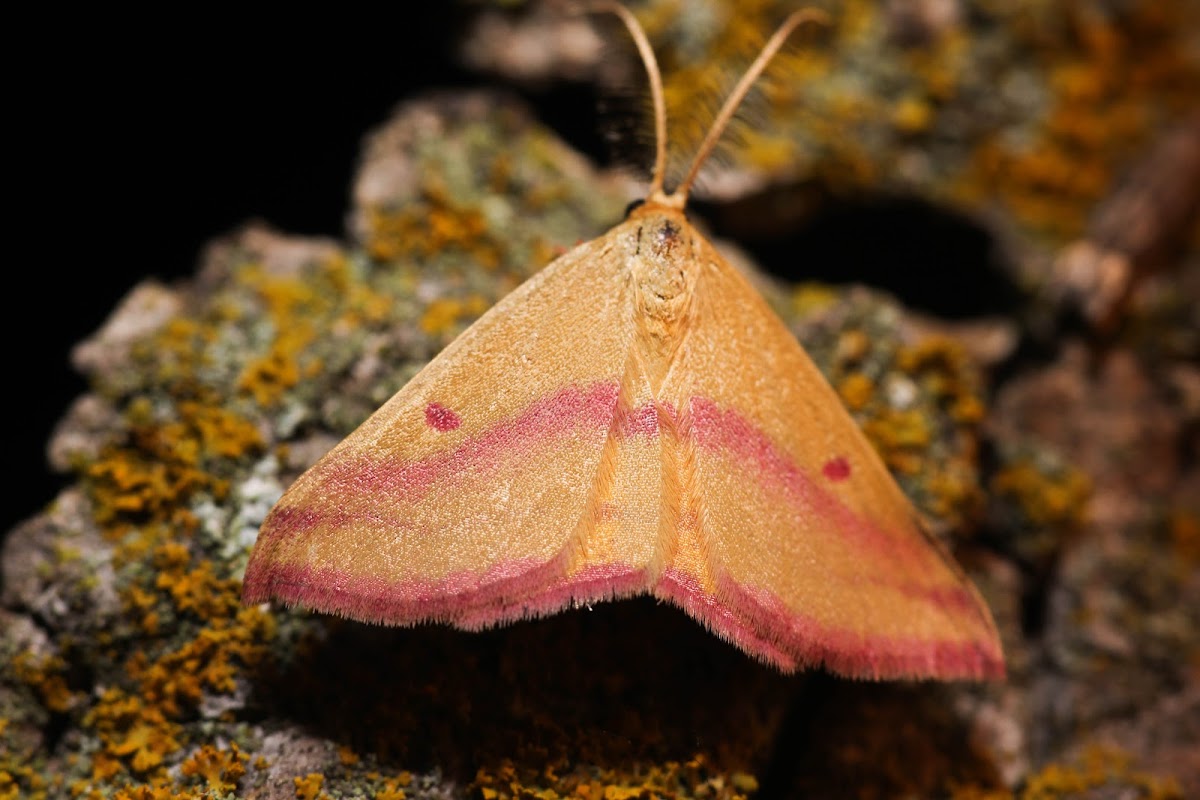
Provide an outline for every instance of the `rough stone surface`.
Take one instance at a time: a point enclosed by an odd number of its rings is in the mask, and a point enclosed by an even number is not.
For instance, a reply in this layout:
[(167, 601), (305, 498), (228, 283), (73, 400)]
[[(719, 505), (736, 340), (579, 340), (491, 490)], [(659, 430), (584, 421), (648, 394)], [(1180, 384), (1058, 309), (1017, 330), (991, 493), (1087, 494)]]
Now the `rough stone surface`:
[[(170, 290), (150, 282), (135, 289), (104, 328), (75, 351), (92, 387), (69, 411), (49, 446), (54, 464), (75, 480), (51, 507), (9, 532), (0, 555), (0, 797), (410, 797), (689, 797), (1168, 798), (1200, 795), (1200, 729), (1200, 417), (1195, 320), (1200, 294), (1195, 240), (1130, 302), (1125, 320), (1100, 338), (1059, 323), (1031, 291), (1000, 315), (940, 321), (876, 290), (785, 284), (760, 276), (752, 250), (729, 250), (803, 342), (922, 512), (979, 587), (996, 617), (1010, 670), (1007, 682), (981, 685), (851, 683), (818, 673), (787, 677), (751, 661), (673, 609), (644, 599), (602, 604), (475, 635), (433, 626), (407, 630), (373, 628), (294, 610), (240, 605), (240, 577), (259, 522), (284, 487), (373, 411), (484, 310), (563, 250), (610, 227), (629, 198), (628, 180), (592, 168), (509, 96), (469, 93), (431, 96), (403, 106), (366, 144), (347, 241), (315, 240), (252, 226), (211, 246), (194, 279)], [(966, 13), (892, 18), (907, 45), (952, 35), (975, 18)], [(1016, 275), (1051, 262), (1063, 241), (1025, 236)], [(1009, 90), (1034, 106), (1044, 78), (1016, 65)]]

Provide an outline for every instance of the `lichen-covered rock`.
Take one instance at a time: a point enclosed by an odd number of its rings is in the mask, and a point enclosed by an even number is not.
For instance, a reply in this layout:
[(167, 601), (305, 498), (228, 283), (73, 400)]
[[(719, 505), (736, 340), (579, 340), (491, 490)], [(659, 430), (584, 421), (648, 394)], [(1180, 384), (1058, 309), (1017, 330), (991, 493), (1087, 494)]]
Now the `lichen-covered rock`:
[[(1186, 751), (1193, 732), (1172, 722), (1172, 709), (1192, 704), (1200, 646), (1200, 561), (1186, 543), (1200, 507), (1190, 487), (1194, 478), (1180, 457), (1190, 449), (1184, 423), (1188, 416), (1162, 374), (1152, 373), (1135, 352), (1119, 349), (1095, 355), (1078, 344), (1068, 344), (1058, 362), (1014, 379), (1002, 389), (992, 421), (999, 442), (1032, 442), (1071, 457), (1070, 474), (1085, 475), (1091, 491), (1087, 505), (1063, 478), (1062, 463), (1029, 461), (1019, 479), (1014, 466), (1004, 466), (992, 479), (998, 503), (1020, 502), (995, 527), (1027, 568), (1027, 636), (1036, 661), (1029, 675), (1032, 715), (1029, 747), (1035, 763), (1085, 751), (1088, 740), (1107, 741), (1149, 757)], [(1182, 758), (1172, 766), (1189, 787), (1200, 785), (1194, 762)], [(1162, 726), (1149, 733), (1154, 708), (1160, 708)]]
[[(1093, 208), (1121, 172), (1161, 130), (1194, 110), (1200, 63), (1192, 38), (1199, 12), (1193, 0), (1144, 0), (1115, 4), (1098, 0), (1067, 4), (962, 0), (955, 2), (835, 3), (829, 27), (811, 26), (807, 42), (779, 55), (728, 159), (709, 168), (701, 189), (725, 201), (762, 190), (766, 186), (816, 180), (840, 192), (858, 190), (909, 192), (963, 209), (995, 212), (1005, 226), (1059, 245), (1082, 233)], [(689, 159), (710, 121), (694, 109), (712, 107), (733, 82), (761, 41), (796, 5), (774, 0), (750, 5), (729, 0), (702, 0), (687, 3), (653, 0), (635, 8), (662, 63), (674, 159)], [(643, 81), (633, 48), (598, 47), (553, 0), (488, 4), (479, 12), (463, 48), (470, 63), (522, 81), (578, 77), (590, 60), (593, 70), (613, 71), (614, 50), (634, 64), (625, 71)], [(773, 209), (778, 224), (795, 224), (784, 203)], [(537, 32), (570, 28), (572, 36), (539, 38)]]
[(73, 489), (62, 493), (47, 512), (32, 518), (11, 531), (5, 539), (0, 567), (1, 601), (5, 606), (33, 616), (45, 627), (58, 633), (89, 637), (112, 624), (119, 614), (120, 606), (115, 585), (111, 543), (104, 540), (91, 516), (92, 508), (81, 490)]
[(890, 466), (986, 596), (1005, 642), (1010, 681), (982, 686), (854, 683), (816, 674), (787, 678), (751, 661), (674, 610), (645, 599), (570, 610), (554, 617), (473, 635), (433, 626), (407, 630), (374, 628), (292, 610), (241, 606), (240, 579), (258, 524), (285, 486), (367, 416), (478, 315), (557, 253), (618, 220), (629, 191), (623, 179), (594, 171), (509, 98), (470, 93), (428, 97), (406, 105), (370, 140), (357, 181), (349, 241), (303, 239), (252, 226), (210, 248), (195, 279), (169, 291), (147, 283), (79, 353), (92, 387), (62, 422), (50, 450), (76, 481), (49, 510), (12, 531), (3, 551), (0, 620), (0, 797), (500, 798), (511, 797), (1079, 797), (1121, 792), (1146, 798), (1200, 791), (1200, 775), (1185, 743), (1194, 740), (1200, 599), (1200, 476), (1186, 314), (1166, 302), (1146, 317), (1162, 336), (1153, 350), (1134, 332), (1104, 360), (1075, 344), (1050, 364), (995, 363), (1011, 350), (1011, 330), (998, 349), (972, 348), (877, 292), (808, 286), (787, 290), (755, 278), (806, 345)]

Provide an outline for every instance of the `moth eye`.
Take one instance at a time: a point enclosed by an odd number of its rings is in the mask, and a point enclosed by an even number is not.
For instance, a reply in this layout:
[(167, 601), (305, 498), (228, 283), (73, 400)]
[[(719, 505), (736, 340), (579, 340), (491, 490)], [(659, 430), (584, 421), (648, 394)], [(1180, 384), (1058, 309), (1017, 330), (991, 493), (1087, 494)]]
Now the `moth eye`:
[(626, 207), (624, 211), (624, 218), (628, 218), (631, 213), (645, 203), (645, 198), (642, 198), (631, 201)]

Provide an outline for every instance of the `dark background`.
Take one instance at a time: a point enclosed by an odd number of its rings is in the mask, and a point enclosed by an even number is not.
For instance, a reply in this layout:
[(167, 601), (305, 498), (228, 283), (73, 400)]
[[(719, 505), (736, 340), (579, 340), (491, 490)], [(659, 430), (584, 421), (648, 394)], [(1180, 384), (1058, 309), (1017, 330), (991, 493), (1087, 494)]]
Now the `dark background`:
[[(0, 534), (42, 509), (68, 480), (50, 473), (44, 449), (56, 422), (87, 384), (69, 365), (70, 348), (97, 328), (129, 289), (147, 276), (169, 281), (191, 276), (205, 244), (256, 218), (291, 234), (341, 236), (360, 142), (400, 101), (432, 88), (501, 85), (497, 79), (471, 73), (456, 63), (456, 43), (471, 15), (469, 4), (402, 4), (384, 16), (325, 10), (319, 17), (192, 17), (169, 24), (147, 18), (72, 14), (30, 25), (31, 55), (14, 66), (10, 122), (9, 242), (16, 243), (6, 264), (5, 394), (10, 438), (2, 452), (8, 500), (0, 506)], [(1011, 298), (988, 268), (995, 266), (988, 236), (963, 219), (903, 198), (861, 198), (836, 204), (781, 240), (754, 242), (741, 230), (722, 230), (719, 215), (697, 198), (693, 210), (752, 252), (763, 266), (786, 277), (864, 282), (888, 288), (915, 307), (960, 316), (1001, 309)], [(542, 121), (597, 162), (611, 160), (600, 129), (615, 123), (590, 85), (559, 84), (539, 87), (504, 87), (522, 94)]]

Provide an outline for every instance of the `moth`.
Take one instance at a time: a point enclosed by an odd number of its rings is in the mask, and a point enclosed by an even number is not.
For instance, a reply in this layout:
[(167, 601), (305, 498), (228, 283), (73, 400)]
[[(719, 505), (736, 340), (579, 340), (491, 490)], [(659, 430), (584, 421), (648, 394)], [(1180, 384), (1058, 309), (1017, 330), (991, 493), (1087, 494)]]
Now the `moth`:
[(647, 69), (655, 114), (658, 152), (648, 196), (609, 232), (562, 255), (488, 311), (365, 422), (296, 481), (265, 519), (245, 573), (243, 597), (247, 604), (275, 600), (368, 622), (405, 626), (435, 621), (471, 631), (605, 600), (647, 593), (673, 604), (750, 655), (785, 671), (820, 665), (838, 674), (863, 678), (983, 679), (1003, 675), (1003, 655), (991, 614), (968, 578), (932, 536), (822, 375), (768, 304), (689, 222), (683, 210), (696, 175), (742, 98), (793, 29), (815, 14), (798, 11), (776, 32), (728, 98), (679, 188), (665, 191), (666, 120), (660, 74), (647, 38), (628, 9), (606, 4), (629, 28)]

